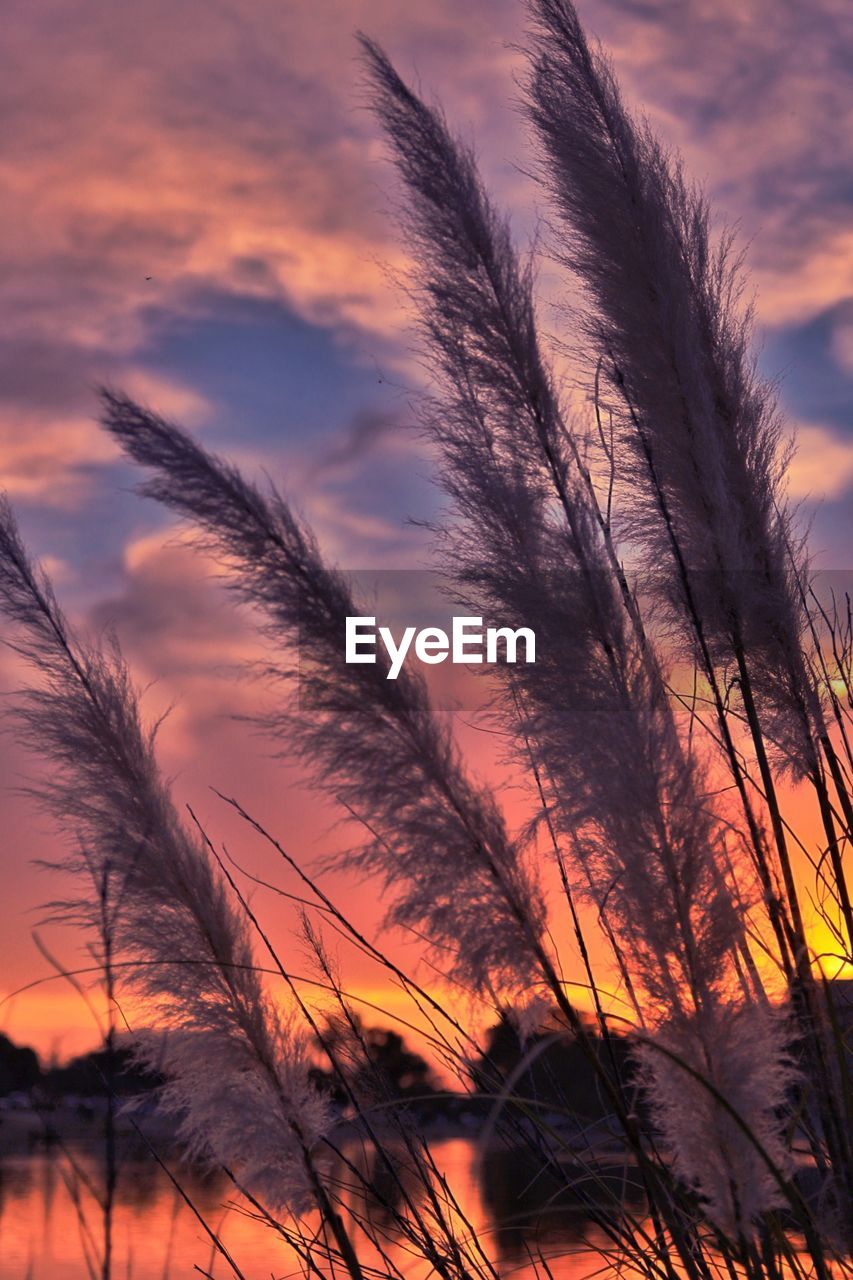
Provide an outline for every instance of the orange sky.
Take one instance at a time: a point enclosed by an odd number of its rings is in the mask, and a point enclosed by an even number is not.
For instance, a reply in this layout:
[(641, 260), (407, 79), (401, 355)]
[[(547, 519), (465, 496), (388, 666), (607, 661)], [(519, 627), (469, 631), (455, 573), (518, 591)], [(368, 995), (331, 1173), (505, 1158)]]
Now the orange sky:
[[(10, 0), (0, 81), (6, 123), (0, 157), (0, 477), (75, 620), (87, 625), (114, 624), (140, 681), (156, 681), (146, 700), (152, 714), (175, 702), (162, 739), (163, 764), (177, 791), (252, 870), (292, 887), (274, 854), (248, 835), (208, 790), (211, 785), (234, 794), (302, 860), (326, 848), (335, 815), (233, 715), (255, 709), (270, 693), (235, 679), (235, 666), (258, 651), (252, 629), (156, 512), (127, 494), (130, 476), (93, 423), (95, 383), (113, 381), (181, 420), (250, 469), (269, 468), (315, 524), (329, 557), (364, 570), (422, 565), (424, 536), (405, 521), (435, 512), (428, 460), (405, 430), (421, 375), (405, 328), (407, 315), (387, 273), (406, 264), (390, 215), (392, 182), (371, 120), (362, 108), (352, 35), (359, 26), (385, 43), (402, 68), (436, 91), (466, 136), (477, 136), (486, 177), (513, 214), (520, 241), (536, 231), (543, 199), (522, 172), (528, 154), (514, 99), (521, 8), (512, 0), (406, 6), (387, 0), (249, 0), (113, 3), (108, 0)], [(783, 374), (782, 396), (801, 446), (791, 477), (794, 497), (824, 500), (812, 533), (819, 564), (845, 569), (850, 530), (853, 446), (847, 414), (853, 357), (853, 265), (850, 54), (842, 4), (689, 0), (678, 6), (590, 0), (581, 13), (610, 46), (628, 93), (708, 184), (724, 213), (740, 219), (756, 287), (766, 369)], [(2, 986), (9, 991), (49, 972), (30, 938), (42, 902), (58, 891), (30, 862), (55, 851), (48, 827), (14, 789), (30, 765), (8, 739), (2, 741)], [(0, 1010), (0, 1022), (15, 1038), (63, 1055), (91, 1042), (95, 1032), (78, 996), (51, 983), (21, 995)], [(381, 912), (374, 890), (333, 881), (361, 925), (374, 930)], [(476, 769), (494, 772), (493, 741), (463, 721), (459, 730)], [(52, 925), (43, 934), (67, 965), (83, 959), (82, 940)], [(564, 284), (546, 260), (541, 270), (546, 329)], [(359, 961), (351, 982), (381, 1004), (396, 998)], [(286, 919), (277, 900), (261, 893), (257, 901), (286, 938)], [(0, 688), (15, 687), (14, 662), (0, 654)]]

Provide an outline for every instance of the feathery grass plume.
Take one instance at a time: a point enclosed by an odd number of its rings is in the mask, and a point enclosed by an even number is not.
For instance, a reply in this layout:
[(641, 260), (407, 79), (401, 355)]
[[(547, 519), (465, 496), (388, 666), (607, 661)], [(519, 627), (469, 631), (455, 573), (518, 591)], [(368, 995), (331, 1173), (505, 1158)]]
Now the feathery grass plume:
[(347, 665), (344, 654), (345, 618), (361, 614), (344, 575), (325, 566), (312, 536), (274, 489), (264, 495), (233, 467), (204, 451), (182, 430), (118, 394), (104, 393), (104, 425), (135, 462), (155, 472), (141, 491), (197, 522), (207, 547), (228, 566), (232, 584), (242, 598), (264, 611), (273, 640), (299, 643), (299, 704), (269, 720), (280, 741), (310, 763), (319, 784), (344, 804), (370, 834), (362, 847), (344, 855), (346, 864), (379, 876), (393, 896), (389, 922), (422, 932), (436, 951), (436, 966), (469, 989), (522, 996), (541, 986), (545, 911), (541, 889), (520, 848), (509, 837), (492, 794), (466, 777), (447, 722), (433, 711), (423, 680), (403, 667), (396, 680), (387, 679), (388, 661), (378, 654), (376, 665)]
[[(584, 864), (594, 890), (651, 1002), (651, 1022), (662, 1042), (678, 1043), (703, 1077), (742, 1115), (779, 1162), (785, 1157), (773, 1110), (783, 1100), (786, 1081), (776, 1021), (742, 989), (736, 965), (744, 931), (725, 881), (721, 827), (707, 804), (702, 769), (684, 749), (655, 656), (636, 628), (602, 535), (601, 524), (539, 345), (530, 271), (519, 265), (507, 224), (495, 211), (480, 181), (472, 153), (453, 140), (442, 117), (408, 90), (377, 45), (363, 40), (374, 85), (373, 104), (386, 130), (411, 198), (403, 218), (407, 245), (414, 248), (415, 297), (440, 393), (424, 412), (427, 434), (440, 448), (441, 481), (464, 524), (445, 531), (446, 565), (468, 609), (537, 633), (537, 663), (509, 669), (504, 712), (532, 742), (549, 783), (555, 820)], [(689, 1098), (696, 1114), (707, 1116), (702, 1141), (714, 1145), (714, 1158), (704, 1162), (693, 1139), (682, 1145), (680, 1169), (698, 1187), (717, 1226), (737, 1235), (779, 1196), (755, 1148), (723, 1114), (705, 1085), (683, 1072), (677, 1108), (674, 1104), (671, 1060), (650, 1052), (646, 1067), (666, 1130), (677, 1132)], [(760, 1058), (731, 1091), (725, 1055), (735, 1045), (742, 1065), (758, 1045)]]
[[(570, 0), (529, 0), (536, 29), (529, 109), (544, 152), (541, 174), (567, 229), (557, 250), (585, 286), (589, 303), (583, 327), (613, 386), (627, 445), (621, 458), (626, 497), (635, 500), (630, 533), (645, 553), (645, 565), (680, 626), (685, 620), (685, 573), (695, 612), (714, 660), (729, 666), (737, 652), (748, 655), (750, 677), (778, 763), (802, 776), (815, 769), (810, 719), (821, 712), (801, 656), (802, 609), (794, 576), (801, 570), (790, 550), (794, 540), (781, 486), (787, 459), (772, 388), (758, 376), (750, 351), (751, 312), (739, 306), (743, 283), (730, 236), (711, 247), (708, 203), (644, 123), (630, 118), (605, 55), (590, 47)], [(679, 548), (684, 574), (672, 573), (672, 537)]]
[[(272, 1003), (255, 968), (247, 924), (199, 843), (184, 830), (158, 769), (154, 751), (154, 730), (143, 725), (135, 687), (114, 641), (100, 647), (75, 635), (60, 609), (46, 575), (28, 558), (7, 499), (0, 499), (0, 608), (12, 625), (13, 646), (34, 669), (40, 681), (22, 692), (13, 713), (23, 742), (52, 767), (33, 790), (81, 852), (56, 864), (86, 877), (108, 875), (114, 888), (115, 946), (123, 961), (131, 961), (129, 984), (156, 1009), (157, 1029), (135, 1037), (141, 1060), (168, 1078), (161, 1098), (192, 1158), (210, 1167), (225, 1166), (238, 1173), (245, 1186), (273, 1206), (303, 1207), (316, 1193), (311, 1152), (330, 1122), (325, 1103), (308, 1080), (307, 1043), (299, 1028)], [(66, 904), (69, 915), (87, 918), (86, 902)]]
[[(651, 1102), (655, 1121), (677, 1173), (701, 1196), (708, 1219), (733, 1240), (748, 1235), (748, 1225), (760, 1222), (769, 1209), (782, 1203), (781, 1189), (767, 1159), (784, 1175), (790, 1172), (791, 1160), (782, 1140), (778, 1110), (796, 1076), (785, 1044), (789, 1029), (783, 1019), (758, 1006), (712, 1005), (701, 1012), (701, 1031), (687, 1023), (670, 1023), (641, 1046), (641, 1077)], [(727, 1107), (749, 1126), (753, 1142)]]
[[(825, 724), (822, 703), (802, 634), (807, 623), (805, 571), (783, 490), (787, 457), (772, 388), (759, 377), (751, 350), (752, 312), (740, 304), (744, 278), (729, 234), (711, 244), (709, 207), (702, 191), (686, 182), (680, 163), (667, 154), (646, 123), (633, 121), (623, 103), (611, 69), (601, 52), (591, 49), (570, 0), (529, 0), (537, 28), (529, 90), (529, 109), (543, 152), (542, 175), (565, 226), (559, 250), (585, 287), (589, 305), (583, 326), (595, 354), (604, 360), (621, 426), (623, 493), (633, 511), (629, 526), (651, 584), (711, 683), (723, 740), (729, 733), (721, 683), (738, 695), (754, 753), (785, 889), (779, 897), (764, 849), (756, 847), (756, 857), (781, 949), (792, 952), (796, 997), (818, 1086), (815, 1095), (834, 1175), (849, 1182), (839, 1199), (850, 1196), (849, 1094), (840, 1082), (846, 1070), (826, 1026), (825, 1005), (813, 982), (805, 927), (773, 765), (814, 786), (826, 843), (832, 891), (842, 917), (848, 953), (853, 939), (853, 910), (842, 858), (838, 826), (820, 753), (828, 765), (848, 836), (853, 832), (853, 799)], [(736, 783), (742, 766), (726, 751)]]

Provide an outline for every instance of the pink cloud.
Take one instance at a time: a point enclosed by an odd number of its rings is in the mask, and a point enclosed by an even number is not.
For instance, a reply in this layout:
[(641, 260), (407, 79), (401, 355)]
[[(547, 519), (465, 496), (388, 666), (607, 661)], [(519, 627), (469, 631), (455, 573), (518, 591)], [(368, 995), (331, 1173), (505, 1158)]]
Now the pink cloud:
[(584, 14), (606, 42), (633, 99), (642, 102), (666, 135), (683, 148), (693, 176), (707, 178), (723, 212), (740, 223), (751, 243), (749, 256), (758, 289), (761, 321), (768, 325), (801, 321), (853, 292), (853, 243), (849, 229), (851, 192), (845, 176), (850, 173), (853, 100), (850, 90), (850, 38), (838, 0), (821, 0), (809, 6), (766, 0), (691, 1), (675, 6), (638, 5), (629, 0), (598, 0), (583, 7)]
[[(0, 340), (63, 346), (65, 358), (88, 370), (129, 363), (145, 339), (153, 307), (191, 311), (200, 284), (280, 300), (311, 322), (381, 343), (389, 358), (420, 380), (404, 339), (406, 310), (388, 273), (404, 270), (407, 258), (390, 218), (392, 177), (364, 101), (352, 32), (361, 26), (386, 42), (405, 74), (419, 73), (465, 134), (476, 137), (489, 181), (514, 210), (521, 233), (531, 228), (542, 197), (513, 165), (530, 159), (522, 123), (512, 101), (523, 59), (508, 43), (523, 34), (523, 4), (512, 2), (404, 7), (389, 0), (297, 0), (284, 6), (261, 0), (215, 9), (196, 0), (178, 7), (156, 0), (133, 6), (48, 0), (36, 7), (19, 3), (8, 27), (1, 82), (7, 125), (2, 148), (4, 199), (0, 213)], [(849, 154), (851, 95), (845, 89), (839, 9), (833, 0), (803, 8), (767, 0), (717, 5), (698, 0), (666, 9), (614, 0), (589, 0), (583, 16), (608, 41), (630, 94), (685, 151), (693, 173), (707, 176), (727, 213), (742, 218), (756, 275), (762, 323), (776, 325), (804, 319), (853, 292), (853, 253), (843, 157)], [(53, 413), (37, 446), (25, 420), (10, 414), (1, 423), (7, 474), (18, 493), (75, 487), (79, 453), (98, 464), (108, 457), (74, 407), (73, 418)], [(71, 480), (62, 486), (63, 453), (55, 444), (64, 431)], [(548, 271), (544, 292), (557, 296), (566, 287)]]
[(28, 412), (24, 409), (0, 414), (0, 487), (16, 499), (37, 499), (49, 506), (74, 508), (92, 480), (92, 467), (117, 457), (117, 449), (99, 432), (92, 419), (70, 416), (52, 416), (35, 410)]

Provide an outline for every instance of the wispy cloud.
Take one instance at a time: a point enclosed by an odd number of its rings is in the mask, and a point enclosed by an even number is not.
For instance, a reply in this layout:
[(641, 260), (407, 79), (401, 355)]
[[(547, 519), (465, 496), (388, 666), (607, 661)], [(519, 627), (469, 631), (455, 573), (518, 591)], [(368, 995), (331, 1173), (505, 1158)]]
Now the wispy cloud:
[(765, 324), (782, 324), (812, 314), (853, 293), (853, 238), (850, 229), (853, 94), (851, 90), (851, 37), (843, 6), (833, 0), (802, 6), (788, 0), (721, 1), (691, 0), (677, 6), (632, 0), (599, 0), (584, 7), (589, 22), (608, 43), (624, 79), (668, 135), (685, 149), (693, 173), (709, 178), (725, 210), (740, 219), (746, 236), (756, 236), (750, 256), (758, 281), (761, 318)]
[[(371, 30), (441, 93), (455, 119), (480, 142), (489, 183), (516, 209), (520, 230), (532, 227), (529, 186), (516, 167), (526, 156), (522, 125), (510, 104), (520, 56), (507, 44), (523, 30), (523, 8), (512, 0), (458, 7), (445, 0), (420, 10), (379, 0), (239, 4), (216, 9), (193, 1), (177, 10), (159, 0), (117, 8), (102, 1), (29, 6), (15, 0), (3, 60), (5, 194), (0, 224), (0, 363), (45, 373), (30, 395), (63, 394), (65, 414), (78, 409), (90, 376), (135, 358), (160, 313), (192, 314), (202, 289), (280, 302), (304, 318), (407, 364), (410, 356), (399, 335), (405, 312), (387, 271), (405, 268), (406, 254), (387, 218), (387, 177), (374, 127), (363, 110), (352, 37), (356, 25)], [(841, 9), (833, 0), (804, 7), (756, 0), (748, 6), (693, 0), (675, 7), (628, 0), (590, 0), (584, 15), (610, 44), (632, 91), (753, 235), (762, 322), (782, 326), (853, 295), (853, 242), (849, 229), (850, 92)]]

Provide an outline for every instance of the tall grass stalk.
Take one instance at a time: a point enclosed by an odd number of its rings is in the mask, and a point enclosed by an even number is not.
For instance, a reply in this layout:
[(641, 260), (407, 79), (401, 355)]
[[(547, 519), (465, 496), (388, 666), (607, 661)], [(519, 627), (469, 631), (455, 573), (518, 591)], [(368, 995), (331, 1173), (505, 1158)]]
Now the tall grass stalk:
[[(704, 800), (708, 788), (697, 762), (683, 752), (657, 661), (626, 610), (579, 459), (537, 339), (531, 273), (519, 267), (506, 225), (490, 206), (470, 154), (452, 139), (442, 120), (404, 85), (379, 49), (365, 45), (376, 90), (374, 100), (410, 193), (407, 242), (415, 251), (420, 313), (442, 396), (426, 413), (427, 432), (440, 449), (442, 481), (462, 518), (445, 537), (446, 564), (467, 609), (535, 630), (543, 656), (511, 676), (506, 719), (520, 705), (551, 794), (551, 809), (593, 884), (596, 906), (605, 901), (629, 968), (642, 982), (652, 1024), (719, 1082), (741, 1056), (727, 1087), (738, 1081), (738, 1106), (766, 1147), (778, 1145), (774, 1115), (786, 1088), (778, 1037), (764, 1007), (738, 980), (734, 966), (743, 937), (723, 872), (720, 835)], [(673, 1081), (660, 1055), (648, 1063), (665, 1131), (688, 1180), (700, 1187), (720, 1225), (737, 1231), (771, 1205), (777, 1192), (750, 1148), (714, 1114), (707, 1091), (696, 1096), (683, 1076)], [(559, 501), (560, 521), (548, 519), (550, 493)], [(704, 1103), (709, 1112), (703, 1125), (694, 1122)], [(694, 1133), (702, 1149), (689, 1155)], [(719, 1163), (711, 1157), (715, 1131)]]
[[(62, 614), (46, 576), (29, 560), (7, 501), (0, 502), (0, 605), (13, 628), (13, 645), (31, 664), (38, 681), (21, 692), (14, 715), (20, 737), (48, 765), (33, 790), (72, 841), (61, 868), (80, 877), (81, 887), (115, 878), (110, 937), (124, 956), (144, 962), (132, 973), (135, 990), (157, 1013), (150, 1033), (136, 1037), (141, 1060), (168, 1076), (162, 1104), (176, 1116), (184, 1140), (197, 1159), (242, 1169), (247, 1184), (261, 1187), (273, 1203), (298, 1205), (311, 1192), (317, 1175), (310, 1154), (327, 1123), (324, 1103), (307, 1082), (304, 1034), (271, 1003), (255, 973), (248, 928), (202, 849), (181, 823), (154, 760), (154, 729), (143, 725), (133, 684), (115, 643), (96, 644), (77, 637)], [(66, 913), (90, 921), (90, 899), (65, 903)]]
[[(544, 902), (534, 871), (510, 837), (492, 794), (468, 780), (446, 720), (431, 707), (423, 681), (406, 669), (389, 681), (387, 656), (362, 669), (344, 663), (345, 618), (363, 613), (345, 576), (323, 564), (315, 540), (273, 487), (266, 495), (231, 466), (205, 451), (182, 430), (117, 394), (105, 392), (103, 423), (132, 459), (154, 473), (142, 491), (194, 520), (208, 548), (227, 566), (234, 589), (266, 618), (268, 634), (280, 647), (298, 648), (298, 704), (268, 717), (268, 726), (279, 742), (295, 741), (323, 787), (341, 800), (370, 834), (366, 843), (346, 856), (351, 865), (382, 879), (395, 898), (389, 922), (424, 932), (430, 943), (455, 957), (448, 975), (475, 991), (522, 992), (541, 982), (539, 959), (544, 947)], [(488, 916), (492, 926), (484, 932), (481, 922)]]
[(783, 890), (781, 897), (804, 1015), (822, 1085), (822, 1117), (836, 1157), (836, 1172), (849, 1192), (850, 1144), (825, 1040), (825, 1019), (812, 978), (804, 920), (779, 789), (779, 774), (808, 778), (817, 798), (849, 958), (853, 923), (840, 839), (821, 753), (827, 758), (843, 815), (849, 810), (849, 794), (826, 726), (821, 687), (812, 677), (813, 659), (803, 646), (808, 633), (804, 583), (807, 568), (782, 491), (788, 454), (772, 387), (758, 375), (750, 348), (752, 313), (740, 304), (745, 280), (729, 234), (712, 243), (708, 202), (645, 124), (630, 117), (606, 58), (588, 42), (572, 5), (564, 0), (534, 0), (530, 7), (537, 26), (530, 80), (530, 113), (542, 147), (542, 172), (565, 230), (557, 233), (558, 251), (585, 287), (588, 304), (580, 323), (596, 359), (603, 359), (621, 431), (620, 461), (629, 536), (641, 552), (647, 580), (710, 680), (738, 692), (778, 856)]

